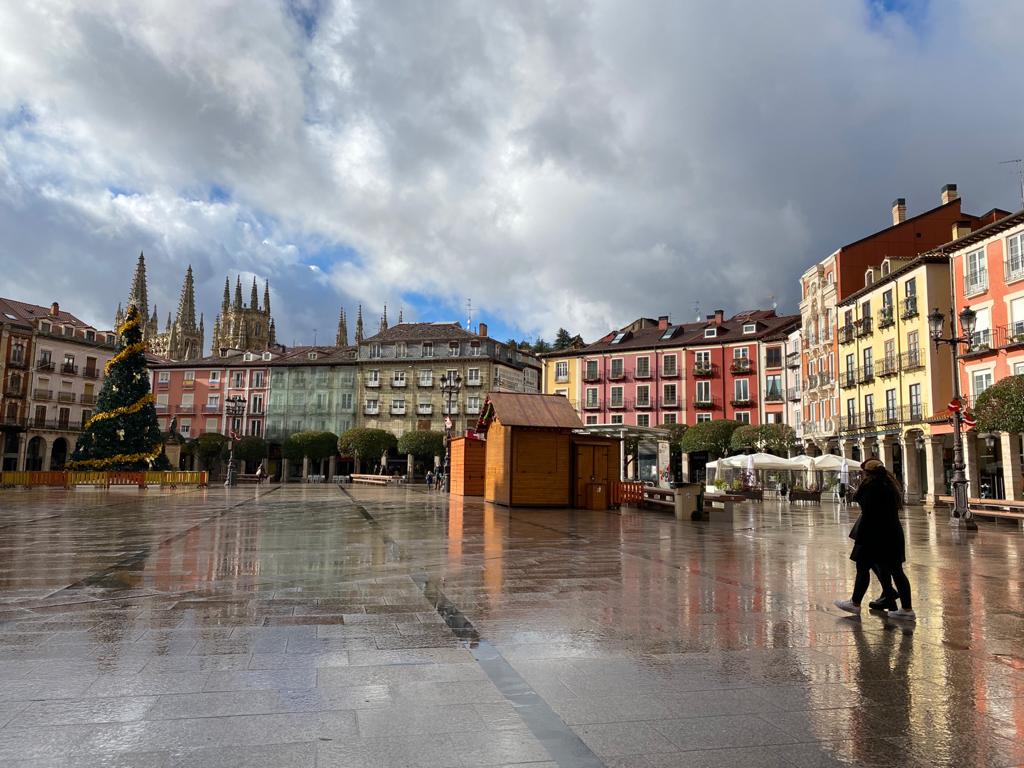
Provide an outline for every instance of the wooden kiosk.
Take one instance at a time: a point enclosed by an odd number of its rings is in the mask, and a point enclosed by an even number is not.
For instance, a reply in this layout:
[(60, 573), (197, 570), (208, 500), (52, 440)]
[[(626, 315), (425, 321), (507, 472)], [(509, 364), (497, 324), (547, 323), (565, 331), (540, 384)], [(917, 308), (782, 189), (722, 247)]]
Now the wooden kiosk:
[(512, 507), (574, 507), (607, 510), (611, 481), (618, 479), (619, 440), (574, 434), (583, 427), (578, 415), (565, 397), (558, 395), (491, 393), (486, 407), (486, 457), (484, 497), (486, 501)]
[(485, 491), (485, 458), (486, 444), (483, 440), (464, 437), (452, 438), (450, 446), (450, 494), (457, 496), (483, 496)]

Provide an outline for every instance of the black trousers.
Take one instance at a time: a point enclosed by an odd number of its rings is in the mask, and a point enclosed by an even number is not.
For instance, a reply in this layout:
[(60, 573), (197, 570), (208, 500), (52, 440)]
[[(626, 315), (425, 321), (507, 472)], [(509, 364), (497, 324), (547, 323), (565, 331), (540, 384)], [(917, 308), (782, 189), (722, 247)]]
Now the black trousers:
[(852, 601), (856, 604), (860, 604), (869, 587), (871, 574), (873, 570), (882, 585), (884, 595), (889, 596), (895, 591), (904, 610), (912, 610), (912, 598), (909, 580), (904, 572), (901, 564), (870, 564), (866, 562), (856, 562), (856, 572)]

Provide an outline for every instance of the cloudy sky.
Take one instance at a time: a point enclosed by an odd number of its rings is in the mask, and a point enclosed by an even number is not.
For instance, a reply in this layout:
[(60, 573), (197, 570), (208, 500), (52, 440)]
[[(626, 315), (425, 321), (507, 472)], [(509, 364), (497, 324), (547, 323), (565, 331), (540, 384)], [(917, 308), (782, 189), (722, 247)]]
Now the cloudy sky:
[(561, 325), (593, 338), (640, 315), (671, 314), (676, 321), (719, 307), (731, 312), (778, 302), (781, 310), (796, 311), (798, 273), (840, 245), (887, 225), (892, 198), (907, 197), (911, 215), (935, 206), (943, 183), (957, 182), (969, 212), (1020, 205), (1014, 172), (997, 162), (1024, 155), (1018, 73), (1024, 6), (1019, 0), (780, 0), (643, 0), (639, 2), (411, 2), (160, 0), (37, 1), (0, 3), (0, 294), (48, 305), (53, 299), (95, 325), (109, 326), (140, 249), (147, 253), (151, 296), (163, 314), (176, 305), (184, 267), (192, 263), (210, 328), (227, 273), (269, 278), (280, 341), (304, 343), (333, 336), (339, 306), (376, 318), (387, 303), (390, 318), (464, 319), (466, 297), (499, 338), (548, 336)]

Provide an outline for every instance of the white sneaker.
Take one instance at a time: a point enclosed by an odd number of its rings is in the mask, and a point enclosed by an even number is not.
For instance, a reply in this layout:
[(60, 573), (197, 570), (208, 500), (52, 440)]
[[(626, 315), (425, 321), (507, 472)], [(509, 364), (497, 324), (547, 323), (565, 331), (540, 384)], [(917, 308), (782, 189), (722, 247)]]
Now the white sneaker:
[(859, 615), (861, 612), (861, 607), (848, 600), (836, 600), (833, 604), (841, 610), (850, 613)]
[(916, 621), (916, 613), (911, 609), (898, 609), (896, 610), (891, 610), (887, 612), (887, 616), (892, 619), (912, 621)]

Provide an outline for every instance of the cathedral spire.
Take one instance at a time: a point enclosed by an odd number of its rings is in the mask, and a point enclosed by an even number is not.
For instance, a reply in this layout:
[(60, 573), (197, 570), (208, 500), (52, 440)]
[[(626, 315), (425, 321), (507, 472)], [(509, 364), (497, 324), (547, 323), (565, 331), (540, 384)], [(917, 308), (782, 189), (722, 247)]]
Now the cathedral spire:
[(358, 307), (355, 332), (355, 342), (357, 346), (364, 341), (363, 323), (361, 303)]
[(400, 308), (398, 319), (398, 324), (403, 324), (404, 320), (403, 317), (404, 313), (404, 309), (405, 308), (401, 307)]
[(196, 328), (195, 297), (194, 296), (194, 280), (191, 266), (189, 265), (187, 269), (179, 301), (175, 322), (185, 331), (194, 332)]
[(203, 313), (200, 314), (198, 329), (198, 336), (199, 334), (198, 344), (197, 357), (202, 357), (202, 351), (205, 346), (205, 339), (204, 320)]
[(236, 277), (236, 283), (234, 299), (234, 309), (238, 310), (242, 310), (242, 295), (240, 279), (240, 275)]
[(270, 302), (269, 283), (269, 279), (265, 280), (264, 297), (264, 307), (263, 309), (269, 316), (270, 312)]
[(222, 303), (222, 312), (227, 312), (230, 307), (230, 290), (229, 277), (225, 276), (225, 282), (224, 291)]
[(336, 339), (336, 346), (348, 346), (348, 342), (347, 321), (344, 308), (342, 307), (339, 314), (339, 318)]
[(140, 251), (129, 295), (128, 302), (129, 306), (133, 304), (135, 305), (144, 321), (150, 319), (149, 311), (147, 291), (146, 269), (145, 265), (144, 254)]
[(172, 313), (168, 312), (166, 325), (165, 328), (165, 332), (170, 332), (172, 327), (172, 323), (171, 314)]
[(257, 281), (254, 275), (251, 291), (250, 304), (250, 308), (254, 310), (259, 310), (258, 301), (258, 296)]
[(383, 308), (383, 313), (381, 317), (380, 324), (380, 332), (388, 331), (387, 308), (386, 303)]

